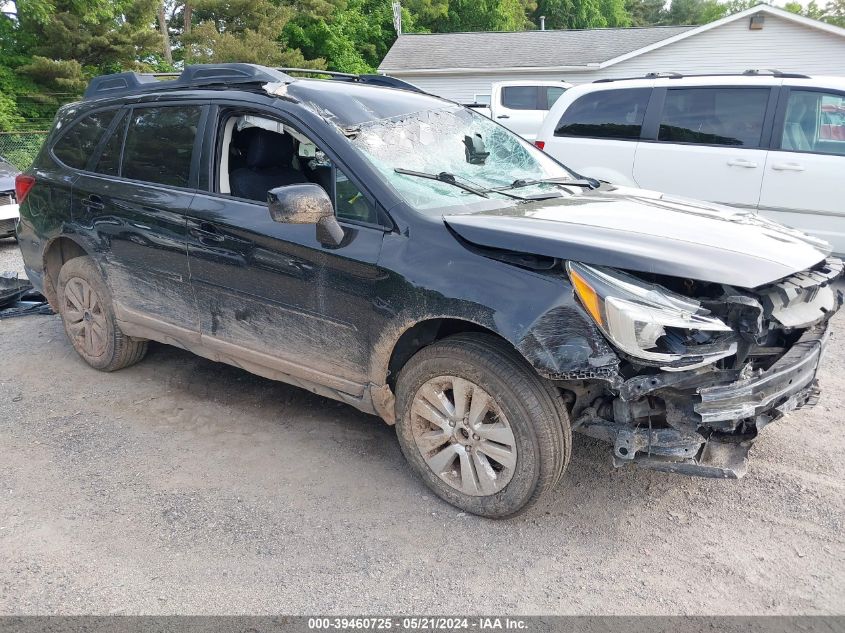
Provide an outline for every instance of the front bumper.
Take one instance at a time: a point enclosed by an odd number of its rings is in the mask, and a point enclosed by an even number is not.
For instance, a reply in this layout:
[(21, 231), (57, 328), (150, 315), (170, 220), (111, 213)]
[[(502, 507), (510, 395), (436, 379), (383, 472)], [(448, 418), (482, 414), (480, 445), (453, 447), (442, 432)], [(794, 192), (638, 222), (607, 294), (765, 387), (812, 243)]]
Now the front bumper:
[(821, 356), (829, 337), (829, 328), (825, 325), (808, 330), (770, 369), (755, 377), (723, 385), (702, 388), (698, 390), (702, 401), (693, 406), (703, 425), (721, 430), (726, 425), (733, 429), (736, 421), (746, 418), (755, 418), (758, 431), (772, 419), (806, 404), (818, 392), (815, 378)]
[[(769, 369), (753, 376), (742, 376), (736, 371), (713, 371), (708, 374), (692, 373), (684, 377), (676, 373), (668, 374), (657, 380), (655, 376), (636, 377), (624, 383), (614, 404), (614, 422), (595, 417), (576, 420), (574, 429), (614, 444), (614, 465), (619, 466), (635, 463), (639, 466), (657, 470), (709, 477), (738, 478), (746, 474), (747, 454), (759, 431), (772, 421), (800, 407), (815, 404), (818, 394), (816, 373), (829, 337), (828, 324), (824, 323), (810, 329)], [(626, 413), (655, 399), (665, 401), (668, 425), (652, 427), (651, 422), (626, 419)]]

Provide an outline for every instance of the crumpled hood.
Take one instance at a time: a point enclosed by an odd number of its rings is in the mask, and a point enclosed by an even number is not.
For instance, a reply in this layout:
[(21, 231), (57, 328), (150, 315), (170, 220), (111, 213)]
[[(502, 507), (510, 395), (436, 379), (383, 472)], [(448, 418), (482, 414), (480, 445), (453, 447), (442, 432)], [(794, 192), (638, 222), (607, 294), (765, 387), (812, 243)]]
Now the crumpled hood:
[(479, 246), (540, 255), (633, 271), (674, 276), (749, 288), (765, 285), (815, 265), (829, 254), (831, 248), (824, 242), (742, 210), (643, 190), (603, 185), (600, 189), (578, 193), (569, 197), (526, 203), (499, 210), (460, 215), (444, 215), (445, 223), (462, 238)]

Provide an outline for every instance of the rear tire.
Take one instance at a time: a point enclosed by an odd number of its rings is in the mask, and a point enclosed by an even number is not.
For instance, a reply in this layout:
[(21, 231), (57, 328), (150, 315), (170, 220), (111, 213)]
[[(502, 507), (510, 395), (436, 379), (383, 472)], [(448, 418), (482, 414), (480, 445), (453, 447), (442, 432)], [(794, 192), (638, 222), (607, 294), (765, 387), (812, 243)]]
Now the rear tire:
[(555, 487), (568, 462), (572, 440), (567, 413), (555, 389), (543, 381), (519, 354), (497, 338), (486, 334), (468, 333), (447, 338), (422, 349), (401, 370), (397, 383), (397, 434), (402, 451), (414, 470), (439, 497), (465, 511), (489, 518), (512, 517), (526, 510)]
[(77, 257), (66, 262), (59, 273), (58, 282), (58, 296), (59, 310), (68, 338), (76, 351), (87, 363), (96, 369), (109, 372), (127, 367), (140, 361), (147, 352), (148, 340), (127, 337), (120, 329), (115, 320), (111, 294), (96, 265), (90, 257)]

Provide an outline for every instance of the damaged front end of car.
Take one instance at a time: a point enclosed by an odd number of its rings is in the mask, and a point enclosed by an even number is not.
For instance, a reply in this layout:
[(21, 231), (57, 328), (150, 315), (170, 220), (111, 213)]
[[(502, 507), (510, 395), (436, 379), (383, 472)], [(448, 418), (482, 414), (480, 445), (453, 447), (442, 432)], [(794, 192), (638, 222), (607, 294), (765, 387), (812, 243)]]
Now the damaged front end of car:
[(612, 269), (569, 262), (566, 269), (578, 301), (619, 355), (619, 365), (614, 375), (595, 380), (556, 381), (568, 400), (573, 430), (612, 443), (615, 466), (634, 464), (653, 469), (707, 477), (738, 478), (746, 473), (748, 450), (760, 431), (772, 421), (798, 408), (814, 404), (819, 394), (816, 373), (828, 336), (828, 321), (844, 302), (842, 294), (833, 284), (843, 273), (843, 261), (830, 257), (810, 269), (752, 290), (720, 284), (639, 273), (631, 274)]

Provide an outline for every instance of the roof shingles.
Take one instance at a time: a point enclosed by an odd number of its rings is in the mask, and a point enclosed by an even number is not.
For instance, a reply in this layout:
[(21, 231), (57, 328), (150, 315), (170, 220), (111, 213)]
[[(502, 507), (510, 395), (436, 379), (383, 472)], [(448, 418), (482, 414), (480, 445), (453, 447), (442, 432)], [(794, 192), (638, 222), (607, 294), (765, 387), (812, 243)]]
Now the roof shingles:
[(383, 72), (401, 70), (467, 68), (480, 69), (579, 66), (600, 63), (664, 40), (696, 27), (688, 26), (667, 26), (662, 27), (590, 29), (584, 30), (558, 30), (511, 32), (485, 32), (426, 34), (406, 34), (400, 35), (378, 68)]

